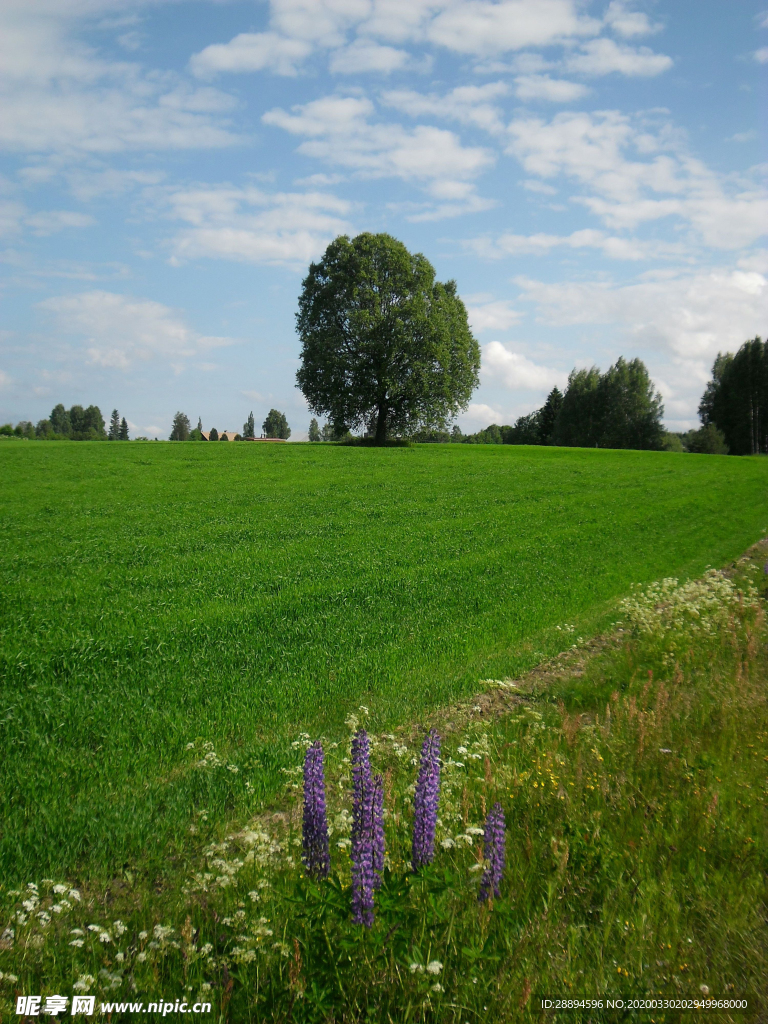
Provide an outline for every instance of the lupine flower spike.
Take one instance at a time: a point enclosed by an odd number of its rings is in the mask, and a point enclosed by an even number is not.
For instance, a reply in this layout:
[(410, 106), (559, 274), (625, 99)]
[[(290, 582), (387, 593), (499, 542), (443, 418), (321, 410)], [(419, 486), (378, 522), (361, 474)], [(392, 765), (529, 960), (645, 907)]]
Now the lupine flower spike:
[(330, 870), (329, 841), (326, 813), (324, 770), (322, 745), (317, 741), (307, 749), (304, 764), (303, 848), (303, 861), (308, 874), (318, 879), (327, 877)]
[(490, 810), (485, 824), (484, 855), (487, 865), (482, 876), (478, 898), (481, 903), (487, 900), (492, 891), (494, 896), (500, 897), (501, 893), (500, 886), (505, 864), (505, 851), (506, 837), (504, 813), (501, 804), (497, 802)]
[(425, 737), (421, 754), (421, 761), (414, 802), (414, 823), (412, 853), (412, 870), (417, 871), (422, 867), (432, 862), (434, 855), (434, 844), (438, 810), (440, 783), (440, 755), (441, 739), (434, 730), (430, 730)]
[(365, 730), (361, 729), (355, 733), (352, 742), (353, 814), (351, 841), (352, 879), (352, 920), (370, 927), (373, 923), (373, 893), (375, 885), (374, 858), (374, 788), (371, 776), (368, 735)]

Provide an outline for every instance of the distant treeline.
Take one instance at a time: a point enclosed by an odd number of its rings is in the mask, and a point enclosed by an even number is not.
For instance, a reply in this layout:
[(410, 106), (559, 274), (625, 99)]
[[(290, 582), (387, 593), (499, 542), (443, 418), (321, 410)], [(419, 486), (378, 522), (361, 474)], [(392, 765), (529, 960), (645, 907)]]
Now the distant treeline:
[(15, 428), (10, 424), (0, 425), (0, 435), (47, 440), (128, 440), (128, 426), (125, 418), (120, 419), (117, 409), (113, 411), (108, 432), (105, 428), (104, 419), (98, 406), (91, 405), (84, 409), (81, 405), (74, 405), (68, 410), (60, 403), (53, 408), (49, 417), (40, 421), (35, 425), (29, 421), (20, 421)]
[(451, 433), (416, 435), (415, 440), (439, 440), (484, 443), (663, 450), (666, 434), (662, 422), (663, 404), (643, 362), (637, 358), (629, 362), (621, 358), (603, 374), (596, 368), (572, 371), (564, 394), (554, 387), (541, 408), (517, 419), (514, 425), (492, 425), (475, 434), (463, 436), (456, 426)]
[(414, 435), (413, 440), (424, 442), (455, 442), (485, 444), (515, 444), (662, 450), (709, 454), (768, 454), (768, 343), (757, 337), (744, 343), (736, 354), (718, 354), (698, 410), (702, 425), (699, 429), (673, 433), (662, 427), (663, 405), (643, 363), (638, 358), (628, 362), (621, 358), (604, 375), (596, 368), (571, 371), (565, 394), (554, 388), (541, 408), (517, 419), (514, 425), (492, 425), (474, 434), (464, 435), (456, 425), (451, 431), (428, 431)]

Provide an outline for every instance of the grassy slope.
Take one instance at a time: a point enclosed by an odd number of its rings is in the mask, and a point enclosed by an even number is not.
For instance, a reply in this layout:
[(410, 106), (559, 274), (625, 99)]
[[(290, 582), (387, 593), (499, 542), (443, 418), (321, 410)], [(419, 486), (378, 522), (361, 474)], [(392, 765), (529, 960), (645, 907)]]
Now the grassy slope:
[[(169, 841), (185, 836), (194, 808), (205, 804), (218, 815), (237, 814), (275, 791), (295, 733), (303, 724), (332, 731), (359, 700), (374, 701), (381, 720), (398, 720), (473, 689), (479, 677), (515, 674), (558, 648), (555, 624), (569, 621), (593, 629), (628, 585), (668, 575), (695, 575), (738, 554), (767, 527), (768, 461), (629, 452), (454, 446), (377, 450), (312, 446), (36, 444), (0, 445), (2, 492), (0, 680), (4, 785), (0, 815), (0, 871), (8, 877), (118, 863), (143, 855), (161, 859)], [(241, 772), (213, 779), (180, 770), (187, 741), (209, 739)]]

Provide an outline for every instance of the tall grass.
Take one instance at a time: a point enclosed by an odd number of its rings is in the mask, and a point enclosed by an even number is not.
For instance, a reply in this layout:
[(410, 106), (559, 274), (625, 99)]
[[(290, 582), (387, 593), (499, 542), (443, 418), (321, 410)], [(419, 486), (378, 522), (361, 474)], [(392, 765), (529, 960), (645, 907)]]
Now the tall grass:
[[(512, 676), (563, 648), (563, 634), (554, 627), (568, 621), (584, 633), (597, 629), (630, 585), (672, 574), (688, 577), (737, 555), (767, 527), (768, 465), (764, 460), (687, 457), (656, 453), (438, 446), (381, 450), (302, 445), (82, 444), (0, 446), (0, 576), (3, 598), (0, 608), (0, 878), (24, 882), (33, 875), (99, 874), (131, 861), (161, 882), (170, 857), (182, 857), (197, 810), (205, 806), (216, 819), (241, 819), (274, 798), (295, 755), (289, 743), (301, 729), (337, 734), (349, 709), (374, 700), (382, 729), (472, 692), (478, 678)], [(202, 773), (191, 770), (186, 745), (213, 742), (218, 755), (239, 772)]]
[[(202, 807), (187, 843), (190, 861), (171, 864), (167, 888), (159, 893), (131, 873), (82, 888), (78, 900), (49, 882), (4, 895), (5, 950), (0, 953), (3, 992), (71, 991), (72, 981), (108, 1000), (158, 996), (211, 998), (219, 1020), (307, 1022), (434, 1022), (615, 1019), (585, 1010), (543, 1015), (541, 998), (748, 1000), (746, 1012), (709, 1011), (707, 1020), (763, 1020), (768, 969), (768, 767), (768, 634), (763, 607), (765, 544), (728, 575), (711, 571), (698, 581), (637, 587), (623, 603), (613, 641), (591, 658), (575, 650), (576, 664), (519, 682), (487, 682), (487, 695), (389, 733), (378, 729), (374, 704), (347, 717), (348, 738), (325, 737), (333, 876), (319, 883), (305, 878), (300, 861), (301, 754), (318, 733), (301, 734), (292, 742), (297, 766), (287, 770), (280, 808), (225, 834)], [(373, 737), (371, 764), (385, 776), (387, 862), (372, 929), (351, 923), (349, 845), (351, 795), (349, 737), (363, 722)], [(408, 864), (418, 749), (429, 724), (443, 734), (442, 785), (435, 862), (413, 874)], [(501, 802), (508, 826), (507, 863), (499, 898), (479, 905), (484, 818), (493, 802)], [(188, 771), (205, 779), (232, 774), (231, 767), (203, 741), (187, 750)], [(679, 1021), (680, 1011), (661, 1008), (633, 1013), (631, 1020)]]

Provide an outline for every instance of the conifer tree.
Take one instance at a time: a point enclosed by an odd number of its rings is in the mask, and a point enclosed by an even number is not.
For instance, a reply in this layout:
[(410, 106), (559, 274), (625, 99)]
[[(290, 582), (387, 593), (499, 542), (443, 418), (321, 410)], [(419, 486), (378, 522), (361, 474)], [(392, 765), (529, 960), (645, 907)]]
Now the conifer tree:
[(109, 429), (108, 430), (108, 441), (119, 440), (120, 422), (119, 414), (117, 409), (113, 409), (111, 416)]
[(120, 424), (118, 438), (120, 440), (129, 440), (129, 430), (127, 422), (125, 417), (123, 417)]
[(308, 440), (311, 442), (317, 442), (321, 441), (321, 435), (317, 419), (312, 417), (309, 427), (308, 434)]
[(253, 411), (251, 411), (243, 427), (243, 432), (242, 434), (243, 438), (255, 438), (255, 423)]

